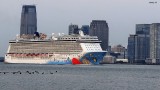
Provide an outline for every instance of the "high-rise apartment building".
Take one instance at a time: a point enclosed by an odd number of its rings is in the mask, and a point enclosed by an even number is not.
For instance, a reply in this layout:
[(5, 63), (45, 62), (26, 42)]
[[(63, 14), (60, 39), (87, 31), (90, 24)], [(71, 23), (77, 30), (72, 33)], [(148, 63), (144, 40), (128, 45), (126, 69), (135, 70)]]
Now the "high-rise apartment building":
[(149, 35), (145, 35), (143, 34), (141, 35), (136, 35), (135, 38), (135, 63), (145, 63), (145, 61), (148, 57), (149, 59), (149, 47), (150, 49), (149, 45), (150, 47), (149, 40)]
[(78, 25), (74, 25), (73, 24), (69, 25), (69, 30), (68, 34), (70, 35), (75, 34), (79, 34), (79, 30)]
[(20, 34), (21, 35), (33, 35), (36, 31), (37, 33), (37, 21), (36, 6), (34, 5), (23, 5), (22, 9), (21, 18)]
[(151, 24), (150, 35), (150, 59), (152, 64), (160, 64), (160, 23), (153, 23)]
[(149, 33), (150, 35), (150, 25), (152, 24), (136, 24), (136, 34), (137, 36), (135, 38), (135, 62), (138, 63), (145, 63), (145, 61), (148, 57), (149, 59), (150, 54), (149, 56), (150, 50), (150, 41), (149, 37), (150, 39)]
[(89, 35), (93, 36), (97, 36), (99, 40), (101, 40), (102, 41), (101, 46), (103, 50), (107, 50), (108, 49), (109, 35), (109, 30), (107, 22), (104, 20), (92, 20), (92, 22), (90, 24), (90, 28)]
[(150, 25), (152, 24), (136, 24), (136, 35), (140, 34), (144, 34), (149, 35), (150, 31)]
[(150, 29), (150, 24), (136, 24), (136, 34), (134, 35), (130, 35), (130, 37), (128, 39), (128, 58), (129, 62), (134, 63), (145, 63), (145, 61), (148, 57), (149, 59), (149, 54), (150, 50), (149, 47), (150, 49), (150, 44), (149, 39), (150, 41), (149, 37), (150, 39), (149, 35)]
[(130, 35), (128, 38), (128, 48), (127, 46), (128, 50), (128, 59), (129, 63), (134, 63), (135, 61), (135, 39), (136, 35)]

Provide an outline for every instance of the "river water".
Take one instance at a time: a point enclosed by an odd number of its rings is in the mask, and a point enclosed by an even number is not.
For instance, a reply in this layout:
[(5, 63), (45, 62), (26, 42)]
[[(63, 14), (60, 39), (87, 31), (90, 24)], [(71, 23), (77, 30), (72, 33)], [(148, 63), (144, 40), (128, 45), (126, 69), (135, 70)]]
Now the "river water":
[(99, 65), (93, 66), (95, 65), (45, 65), (15, 64), (5, 64), (1, 63), (0, 66), (0, 90), (160, 90), (160, 66), (156, 65), (127, 65), (115, 64)]

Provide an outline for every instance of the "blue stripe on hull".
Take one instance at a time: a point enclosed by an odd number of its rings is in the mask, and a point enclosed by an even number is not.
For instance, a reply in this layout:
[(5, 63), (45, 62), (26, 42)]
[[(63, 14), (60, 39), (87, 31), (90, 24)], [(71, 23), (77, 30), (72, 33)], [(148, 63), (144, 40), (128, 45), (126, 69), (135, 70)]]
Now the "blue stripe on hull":
[(62, 61), (58, 60), (60, 61), (49, 61), (48, 64), (52, 64), (59, 65), (72, 64), (71, 60)]
[(96, 65), (101, 63), (103, 59), (103, 58), (106, 54), (106, 52), (88, 52), (90, 53), (86, 53), (81, 59), (80, 57), (80, 61), (84, 64), (95, 64)]

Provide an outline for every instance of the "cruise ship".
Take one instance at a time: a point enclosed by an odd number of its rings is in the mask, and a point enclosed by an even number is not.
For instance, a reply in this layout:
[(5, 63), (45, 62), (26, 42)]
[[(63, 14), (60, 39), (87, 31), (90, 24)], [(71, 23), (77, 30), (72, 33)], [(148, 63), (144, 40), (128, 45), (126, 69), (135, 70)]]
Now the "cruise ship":
[(59, 65), (66, 64), (75, 64), (73, 65), (80, 64), (92, 64), (96, 65), (102, 63), (104, 57), (106, 53), (106, 51), (103, 51), (100, 45), (101, 41), (99, 41), (97, 36), (94, 36), (84, 35), (82, 31), (79, 31), (79, 34), (75, 35), (67, 35), (61, 34), (58, 35), (52, 34), (51, 37), (47, 38), (40, 38), (28, 39), (20, 38), (18, 35), (15, 40), (10, 40), (9, 42), (9, 46), (7, 52), (5, 56), (5, 63), (17, 63), (36, 64), (55, 64)]

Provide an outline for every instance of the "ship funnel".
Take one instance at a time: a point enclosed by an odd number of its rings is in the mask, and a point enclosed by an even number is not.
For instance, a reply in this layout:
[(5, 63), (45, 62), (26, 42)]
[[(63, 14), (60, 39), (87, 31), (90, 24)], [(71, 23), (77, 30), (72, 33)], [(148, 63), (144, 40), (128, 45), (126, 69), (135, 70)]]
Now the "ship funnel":
[(79, 30), (79, 34), (80, 36), (84, 36), (84, 34), (82, 30)]

